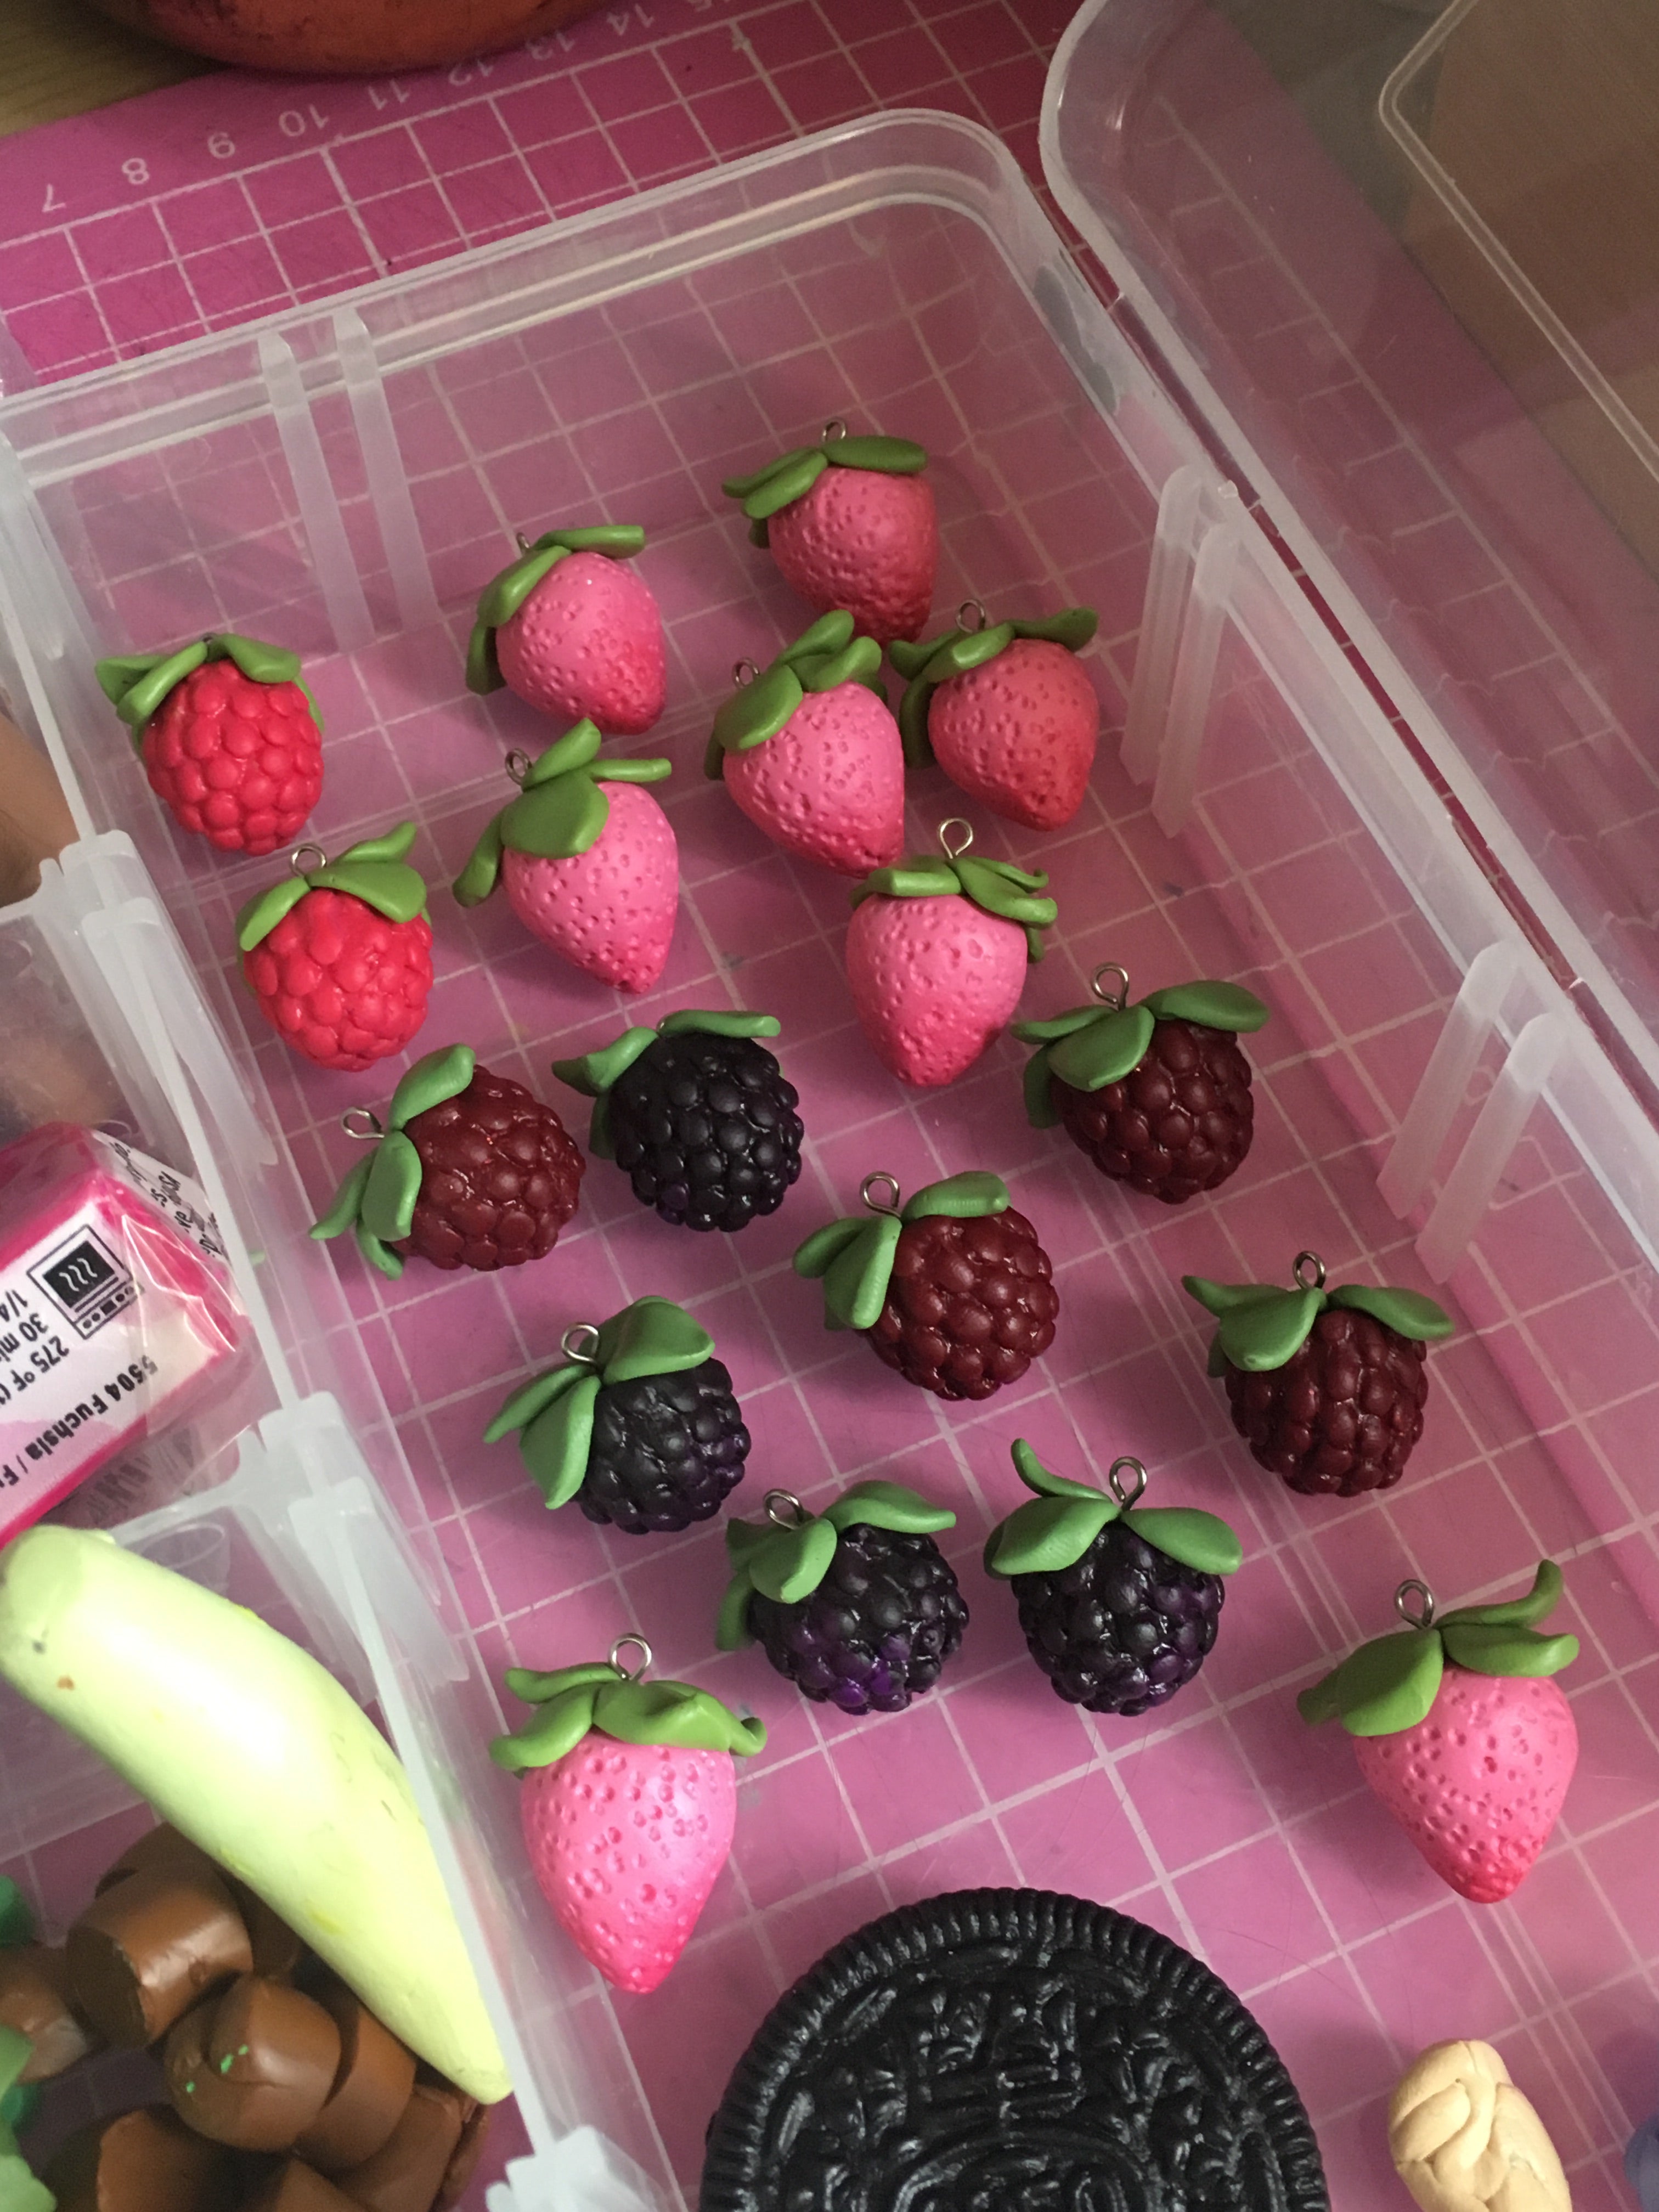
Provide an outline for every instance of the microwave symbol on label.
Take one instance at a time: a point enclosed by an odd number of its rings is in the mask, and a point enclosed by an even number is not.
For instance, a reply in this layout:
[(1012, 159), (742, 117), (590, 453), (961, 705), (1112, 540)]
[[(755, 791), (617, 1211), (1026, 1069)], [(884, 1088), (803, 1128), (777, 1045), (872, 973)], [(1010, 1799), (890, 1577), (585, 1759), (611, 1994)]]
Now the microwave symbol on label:
[(83, 1338), (89, 1337), (137, 1298), (136, 1286), (131, 1273), (93, 1231), (82, 1229), (27, 1270), (30, 1278)]

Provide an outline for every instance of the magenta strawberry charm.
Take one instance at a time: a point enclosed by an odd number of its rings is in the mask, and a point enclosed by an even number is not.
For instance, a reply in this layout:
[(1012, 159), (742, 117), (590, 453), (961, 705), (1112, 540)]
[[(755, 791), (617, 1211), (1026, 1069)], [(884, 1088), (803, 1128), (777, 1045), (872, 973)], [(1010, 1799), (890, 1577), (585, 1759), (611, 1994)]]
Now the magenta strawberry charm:
[(1087, 1710), (1133, 1717), (1163, 1704), (1197, 1675), (1216, 1638), (1227, 1575), (1237, 1571), (1243, 1556), (1237, 1535), (1218, 1517), (1193, 1508), (1140, 1506), (1147, 1477), (1141, 1462), (1125, 1456), (1112, 1463), (1106, 1492), (1050, 1472), (1023, 1438), (1012, 1446), (1014, 1468), (1035, 1497), (994, 1528), (984, 1552), (987, 1571), (1012, 1583), (1028, 1649), (1060, 1698)]
[(933, 493), (923, 477), (927, 453), (914, 441), (878, 435), (848, 436), (844, 423), (832, 419), (816, 446), (793, 448), (751, 474), (726, 479), (722, 491), (740, 502), (750, 525), (750, 542), (769, 548), (784, 580), (818, 612), (846, 610), (861, 631), (882, 644), (919, 636), (930, 611), (939, 554), (939, 533)]
[[(543, 1673), (513, 1668), (505, 1676), (507, 1691), (535, 1708), (530, 1718), (489, 1746), (495, 1763), (521, 1778), (520, 1821), (535, 1880), (564, 1931), (610, 1983), (633, 1994), (647, 1994), (661, 1984), (684, 1950), (730, 1852), (737, 1818), (733, 1758), (751, 1756), (763, 1748), (767, 1730), (757, 1718), (740, 1718), (711, 1693), (681, 1681), (644, 1680), (652, 1653), (642, 1638), (629, 1634), (613, 1645), (609, 1660)], [(641, 1655), (635, 1672), (623, 1671), (620, 1656), (631, 1645)]]
[(872, 872), (854, 890), (846, 946), (847, 971), (855, 1011), (871, 1047), (890, 1073), (917, 1087), (942, 1086), (965, 1073), (1009, 1021), (1024, 989), (1027, 967), (1044, 956), (1042, 932), (1058, 918), (1055, 902), (1042, 895), (1048, 876), (969, 856), (972, 832), (967, 823), (952, 818), (939, 828), (944, 857), (912, 856)]
[(487, 1443), (516, 1432), (526, 1467), (550, 1510), (574, 1500), (586, 1519), (634, 1534), (677, 1531), (713, 1516), (741, 1477), (751, 1443), (726, 1366), (714, 1356), (714, 1340), (690, 1313), (665, 1298), (647, 1295), (599, 1325), (583, 1324), (567, 1331), (562, 1343), (565, 1361), (532, 1379), (506, 1401), (483, 1433)]
[(637, 526), (605, 526), (549, 531), (532, 544), (520, 536), (519, 556), (491, 581), (481, 596), (466, 656), (467, 688), (483, 695), (505, 685), (533, 708), (566, 720), (590, 719), (606, 732), (641, 735), (658, 720), (665, 699), (665, 657), (659, 611), (648, 586), (623, 563), (644, 549), (645, 532)]
[[(405, 859), (416, 836), (414, 823), (406, 823), (377, 838), (360, 842), (331, 861), (316, 848), (301, 847), (292, 857), (290, 878), (250, 899), (236, 917), (245, 977), (265, 1019), (295, 1050), (325, 1067), (356, 1073), (405, 1048), (423, 1022), (434, 975), (424, 880)], [(312, 851), (319, 865), (301, 865)]]
[(1012, 1208), (1006, 1186), (994, 1174), (969, 1170), (917, 1190), (901, 1208), (899, 1186), (890, 1175), (866, 1176), (860, 1192), (867, 1212), (830, 1223), (805, 1240), (793, 1256), (796, 1273), (823, 1281), (826, 1328), (861, 1331), (881, 1359), (910, 1382), (951, 1400), (981, 1400), (1019, 1377), (1053, 1343), (1059, 1306), (1050, 1261), (1028, 1218)]
[(775, 1212), (800, 1173), (801, 1122), (797, 1092), (760, 1040), (780, 1033), (776, 1018), (747, 1012), (685, 1009), (672, 1013), (653, 1028), (631, 1027), (607, 1048), (552, 1064), (555, 1076), (594, 1101), (588, 1149), (628, 1172), (635, 1197), (666, 1222), (700, 1231), (739, 1231), (757, 1216)]
[(193, 641), (170, 653), (106, 658), (96, 664), (96, 679), (131, 732), (150, 785), (184, 829), (203, 836), (222, 850), (262, 856), (286, 843), (308, 818), (320, 795), (323, 776), (320, 716), (294, 652), (226, 632)]
[(426, 1054), (410, 1068), (393, 1091), (385, 1127), (367, 1109), (352, 1109), (343, 1119), (348, 1134), (372, 1141), (372, 1149), (351, 1170), (310, 1234), (325, 1241), (351, 1229), (362, 1255), (387, 1279), (398, 1279), (411, 1254), (441, 1269), (490, 1272), (545, 1256), (576, 1209), (585, 1162), (556, 1114), (517, 1082), (478, 1066), (471, 1048), (458, 1045)]
[(1041, 620), (990, 623), (977, 601), (959, 609), (957, 625), (941, 637), (917, 643), (896, 642), (890, 651), (895, 667), (908, 680), (898, 714), (908, 763), (917, 768), (935, 761), (958, 788), (1005, 817), (1035, 830), (1051, 831), (1072, 821), (1083, 803), (1094, 760), (1101, 721), (1099, 699), (1076, 656), (1097, 633), (1097, 615), (1080, 606)]
[(603, 982), (635, 994), (648, 989), (659, 977), (670, 952), (679, 901), (678, 844), (666, 815), (643, 786), (667, 779), (672, 770), (667, 759), (599, 759), (600, 733), (592, 720), (582, 720), (532, 763), (515, 752), (507, 758), (520, 795), (489, 823), (453, 889), (458, 902), (470, 908), (504, 884), (509, 904), (524, 925), (564, 958)]
[(1291, 1287), (1220, 1284), (1192, 1274), (1182, 1278), (1184, 1288), (1218, 1320), (1208, 1370), (1224, 1381), (1233, 1424), (1259, 1463), (1303, 1494), (1351, 1496), (1393, 1486), (1421, 1434), (1427, 1390), (1425, 1345), (1451, 1334), (1454, 1322), (1436, 1302), (1418, 1292), (1390, 1286), (1351, 1284), (1327, 1291), (1325, 1266), (1316, 1253), (1297, 1254)]
[[(1024, 1085), (1028, 1119), (1036, 1128), (1060, 1125), (1102, 1173), (1168, 1204), (1179, 1204), (1226, 1181), (1244, 1160), (1253, 1136), (1252, 1073), (1236, 1037), (1262, 1027), (1269, 1010), (1255, 995), (1228, 982), (1209, 980), (1164, 988), (1131, 1006), (1127, 970), (1109, 964), (1097, 970), (1091, 985), (1097, 1002), (1049, 1018), (1012, 1024), (1014, 1036), (1038, 1048), (1026, 1065)], [(1103, 980), (1116, 976), (1119, 988), (1109, 994)]]
[(1577, 1658), (1579, 1642), (1573, 1634), (1541, 1635), (1534, 1626), (1552, 1611), (1563, 1594), (1560, 1568), (1545, 1559), (1526, 1597), (1437, 1614), (1431, 1592), (1414, 1578), (1400, 1584), (1395, 1598), (1405, 1630), (1365, 1644), (1297, 1700), (1302, 1717), (1312, 1726), (1336, 1717), (1352, 1738), (1358, 1763), (1367, 1783), (1437, 1874), (1462, 1895), (1478, 1904), (1498, 1902), (1512, 1893), (1534, 1863), (1553, 1829), (1576, 1765), (1578, 1741), (1571, 1709), (1553, 1677)]
[(727, 1521), (726, 1542), (733, 1572), (719, 1616), (715, 1639), (723, 1651), (759, 1641), (770, 1664), (810, 1698), (852, 1715), (904, 1711), (914, 1697), (932, 1688), (960, 1644), (969, 1614), (953, 1571), (933, 1538), (955, 1525), (956, 1516), (904, 1486), (875, 1480), (854, 1485), (819, 1515), (811, 1515), (786, 1490), (766, 1493), (764, 1522)]
[(858, 877), (899, 859), (903, 843), (904, 763), (899, 732), (879, 684), (880, 647), (870, 637), (854, 638), (853, 616), (841, 610), (823, 616), (762, 672), (739, 663), (740, 687), (722, 707), (715, 720), (706, 757), (705, 774), (725, 783), (739, 809), (772, 841), (795, 856)]

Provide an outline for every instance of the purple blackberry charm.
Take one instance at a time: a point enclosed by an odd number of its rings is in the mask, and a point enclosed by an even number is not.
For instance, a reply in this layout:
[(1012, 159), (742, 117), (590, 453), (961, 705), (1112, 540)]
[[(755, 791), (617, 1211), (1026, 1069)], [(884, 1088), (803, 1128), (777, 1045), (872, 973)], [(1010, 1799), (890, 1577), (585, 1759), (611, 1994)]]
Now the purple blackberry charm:
[(1038, 1494), (994, 1528), (984, 1555), (987, 1571), (1012, 1582), (1028, 1648), (1058, 1696), (1088, 1711), (1135, 1716), (1164, 1702), (1198, 1674), (1215, 1640), (1224, 1592), (1222, 1578), (1240, 1566), (1243, 1551), (1236, 1534), (1216, 1516), (1191, 1508), (1139, 1508), (1147, 1474), (1139, 1460), (1120, 1457), (1109, 1471), (1109, 1493), (1049, 1472), (1022, 1438), (1012, 1447), (1015, 1467), (1028, 1488)]
[(945, 1663), (959, 1648), (969, 1614), (953, 1571), (933, 1540), (935, 1534), (955, 1525), (956, 1516), (903, 1486), (878, 1480), (857, 1484), (817, 1516), (785, 1490), (765, 1494), (766, 1522), (727, 1522), (726, 1540), (734, 1572), (720, 1613), (716, 1641), (723, 1650), (758, 1640), (772, 1666), (814, 1702), (827, 1702), (850, 1714), (900, 1711), (937, 1682)]

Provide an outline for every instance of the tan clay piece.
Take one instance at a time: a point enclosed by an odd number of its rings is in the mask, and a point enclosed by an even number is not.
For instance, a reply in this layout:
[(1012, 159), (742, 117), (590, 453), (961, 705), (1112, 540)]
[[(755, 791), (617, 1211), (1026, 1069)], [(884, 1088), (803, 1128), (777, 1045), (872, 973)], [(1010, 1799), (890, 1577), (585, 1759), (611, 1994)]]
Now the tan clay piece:
[(3, 714), (0, 714), (0, 906), (29, 896), (39, 886), (40, 861), (57, 855), (77, 836), (73, 818), (46, 757)]
[(1513, 2082), (1500, 2055), (1484, 2041), (1451, 2041), (1431, 2046), (1418, 2056), (1397, 2086), (1389, 2107), (1389, 2148), (1398, 2172), (1423, 2212), (1571, 2212), (1571, 2194), (1558, 2154), (1533, 2106)]

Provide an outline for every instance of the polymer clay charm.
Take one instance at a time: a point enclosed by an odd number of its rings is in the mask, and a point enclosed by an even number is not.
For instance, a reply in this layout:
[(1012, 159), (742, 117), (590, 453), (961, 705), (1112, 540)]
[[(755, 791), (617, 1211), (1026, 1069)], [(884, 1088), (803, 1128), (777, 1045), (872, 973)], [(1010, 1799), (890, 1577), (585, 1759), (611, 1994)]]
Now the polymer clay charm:
[[(615, 1985), (637, 1994), (655, 1990), (675, 1965), (729, 1855), (737, 1816), (733, 1759), (762, 1750), (767, 1732), (759, 1719), (741, 1719), (709, 1692), (679, 1681), (644, 1680), (652, 1654), (643, 1638), (629, 1634), (614, 1644), (608, 1660), (540, 1674), (520, 1668), (507, 1670), (507, 1689), (535, 1709), (527, 1721), (489, 1746), (495, 1763), (522, 1778), (521, 1820), (535, 1879), (562, 1926), (586, 1958)], [(641, 1656), (631, 1673), (620, 1662), (630, 1646)]]
[(882, 644), (920, 635), (931, 606), (939, 551), (938, 526), (932, 489), (921, 476), (928, 460), (925, 448), (908, 441), (877, 435), (852, 436), (839, 419), (830, 421), (816, 445), (792, 449), (753, 473), (726, 479), (722, 491), (742, 503), (752, 543), (769, 549), (787, 583), (819, 612), (846, 610), (860, 630)]
[(636, 1534), (678, 1530), (712, 1516), (742, 1476), (751, 1442), (726, 1369), (714, 1355), (714, 1340), (691, 1315), (665, 1298), (647, 1295), (597, 1327), (584, 1324), (564, 1334), (565, 1362), (537, 1376), (508, 1398), (483, 1433), (487, 1443), (516, 1432), (526, 1467), (551, 1510), (574, 1499), (586, 1519)]
[(912, 856), (874, 871), (854, 890), (846, 946), (847, 974), (858, 1019), (878, 1058), (899, 1079), (921, 1087), (943, 1085), (963, 1073), (1009, 1022), (1024, 986), (1027, 965), (1043, 957), (1042, 932), (1058, 918), (1055, 902), (1042, 895), (1048, 876), (969, 856), (973, 834), (967, 823), (952, 818), (941, 825), (939, 836), (945, 857)]
[(163, 2054), (167, 2094), (176, 2112), (196, 2131), (234, 2148), (266, 2152), (287, 2150), (319, 2118), (329, 2100), (341, 2062), (339, 2028), (327, 2010), (300, 1990), (249, 1973), (187, 2014), (169, 2033)]
[(1394, 1601), (1404, 1630), (1365, 1644), (1297, 1699), (1298, 1710), (1310, 1726), (1337, 1717), (1352, 1737), (1362, 1776), (1437, 1875), (1464, 1897), (1480, 1904), (1500, 1901), (1517, 1888), (1549, 1839), (1576, 1765), (1578, 1742), (1571, 1708), (1553, 1677), (1577, 1658), (1579, 1640), (1569, 1633), (1545, 1637), (1534, 1630), (1562, 1595), (1561, 1570), (1545, 1559), (1526, 1597), (1437, 1614), (1431, 1592), (1414, 1578), (1401, 1583)]
[(532, 763), (520, 753), (509, 754), (507, 763), (521, 794), (489, 823), (453, 890), (459, 904), (471, 908), (503, 883), (510, 906), (526, 927), (572, 963), (603, 982), (637, 994), (658, 981), (668, 957), (678, 907), (678, 842), (662, 807), (641, 786), (667, 779), (672, 765), (665, 758), (598, 760), (600, 736), (592, 720), (583, 720)]
[[(244, 975), (264, 1018), (292, 1048), (324, 1067), (356, 1073), (405, 1048), (423, 1022), (433, 978), (431, 926), (425, 912), (427, 886), (406, 858), (416, 832), (411, 822), (376, 838), (360, 842), (331, 861), (317, 848), (302, 847), (293, 855), (291, 877), (257, 895), (240, 909), (235, 925)], [(317, 853), (317, 866), (301, 866), (309, 852)]]
[(232, 634), (215, 633), (168, 653), (109, 657), (96, 663), (96, 680), (130, 731), (149, 783), (180, 825), (225, 851), (263, 856), (287, 842), (307, 819), (320, 797), (323, 777), (321, 715), (292, 651)]
[(1049, 1261), (1030, 1220), (1012, 1207), (1006, 1186), (994, 1174), (970, 1170), (921, 1188), (900, 1206), (901, 1188), (890, 1175), (870, 1175), (860, 1188), (866, 1212), (830, 1222), (805, 1241), (793, 1255), (795, 1273), (823, 1282), (826, 1327), (863, 1332), (879, 1358), (908, 1381), (945, 1398), (980, 1400), (1020, 1377), (1053, 1341), (1059, 1306)]
[(1028, 1649), (1060, 1698), (1090, 1711), (1135, 1716), (1163, 1704), (1197, 1675), (1214, 1643), (1224, 1596), (1224, 1577), (1237, 1571), (1243, 1554), (1237, 1534), (1216, 1516), (1191, 1508), (1140, 1507), (1147, 1472), (1136, 1458), (1119, 1457), (1109, 1469), (1106, 1491), (1055, 1474), (1043, 1465), (1025, 1439), (1017, 1439), (1011, 1450), (1020, 1480), (1036, 1495), (994, 1528), (984, 1552), (987, 1571), (1012, 1583)]
[(767, 1492), (763, 1522), (727, 1521), (726, 1540), (733, 1572), (717, 1621), (716, 1641), (723, 1651), (758, 1641), (771, 1665), (809, 1698), (852, 1715), (900, 1711), (938, 1682), (943, 1667), (959, 1647), (969, 1614), (955, 1573), (933, 1538), (955, 1525), (956, 1516), (904, 1486), (875, 1480), (854, 1485), (818, 1515), (808, 1514), (799, 1499), (782, 1489)]
[(385, 1127), (367, 1109), (354, 1108), (343, 1118), (348, 1134), (372, 1140), (373, 1150), (353, 1168), (310, 1234), (325, 1241), (351, 1229), (363, 1256), (387, 1279), (398, 1279), (410, 1254), (447, 1271), (464, 1267), (487, 1273), (545, 1256), (575, 1211), (586, 1162), (556, 1114), (518, 1083), (478, 1066), (471, 1048), (459, 1045), (427, 1054), (408, 1070), (393, 1092)]
[(1290, 1289), (1255, 1284), (1224, 1285), (1193, 1274), (1182, 1278), (1185, 1290), (1219, 1322), (1211, 1347), (1208, 1372), (1224, 1379), (1233, 1424), (1257, 1462), (1302, 1494), (1352, 1496), (1397, 1483), (1421, 1431), (1428, 1386), (1425, 1344), (1452, 1334), (1453, 1321), (1437, 1303), (1415, 1291), (1353, 1283), (1327, 1291), (1324, 1262), (1313, 1252), (1297, 1254)]
[[(1091, 987), (1097, 1002), (1045, 1019), (1013, 1024), (1014, 1036), (1038, 1048), (1026, 1066), (1024, 1085), (1027, 1117), (1034, 1127), (1060, 1126), (1101, 1173), (1170, 1205), (1224, 1183), (1242, 1163), (1252, 1143), (1254, 1115), (1249, 1064), (1237, 1042), (1237, 1034), (1261, 1029), (1269, 1009), (1251, 993), (1221, 981), (1200, 981), (1162, 988), (1131, 1006), (1127, 970), (1109, 963), (1096, 970)], [(1108, 976), (1118, 979), (1115, 991), (1105, 989)]]
[(1438, 2043), (1420, 2052), (1404, 2073), (1389, 2102), (1389, 2146), (1397, 2172), (1422, 2212), (1571, 2212), (1571, 2192), (1558, 2154), (1533, 2106), (1515, 2083), (1500, 2054), (1487, 2043), (1472, 2039)]
[(647, 586), (623, 562), (644, 549), (645, 532), (631, 525), (549, 531), (532, 544), (520, 536), (519, 556), (491, 581), (481, 597), (466, 657), (466, 684), (474, 693), (487, 694), (504, 685), (544, 713), (571, 720), (590, 719), (608, 733), (641, 735), (659, 718), (665, 699), (665, 657), (659, 611)]
[(1051, 831), (1072, 821), (1083, 803), (1094, 760), (1100, 725), (1100, 701), (1075, 655), (1095, 636), (1098, 618), (1093, 609), (1079, 606), (1041, 620), (989, 622), (982, 605), (965, 601), (952, 629), (934, 640), (892, 645), (890, 658), (907, 684), (899, 714), (907, 763), (915, 768), (936, 762), (955, 785), (998, 814), (1034, 830)]
[(588, 1140), (591, 1153), (613, 1161), (629, 1176), (635, 1197), (668, 1223), (699, 1230), (738, 1231), (757, 1216), (775, 1212), (799, 1175), (802, 1134), (797, 1091), (758, 1040), (779, 1035), (776, 1018), (745, 1012), (686, 1009), (672, 1013), (653, 1028), (629, 1028), (608, 1048), (553, 1064), (553, 1074), (594, 1102)]
[(29, 2048), (19, 2055), (18, 2071), (5, 2088), (32, 2106), (33, 2096), (23, 2097), (23, 2091), (67, 2069), (97, 2048), (97, 2039), (73, 2005), (67, 1960), (63, 1949), (39, 1942), (33, 1916), (14, 1881), (0, 1875), (0, 2029), (26, 2039)]
[(761, 672), (738, 663), (738, 688), (716, 716), (705, 760), (705, 775), (725, 783), (738, 808), (769, 838), (789, 854), (854, 877), (896, 862), (903, 852), (904, 760), (896, 723), (888, 709), (879, 680), (880, 647), (871, 637), (854, 637), (854, 617), (838, 610), (823, 616)]

